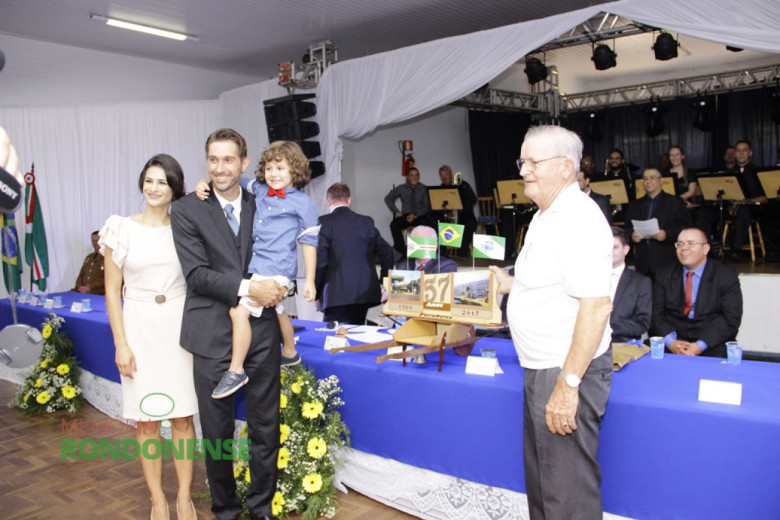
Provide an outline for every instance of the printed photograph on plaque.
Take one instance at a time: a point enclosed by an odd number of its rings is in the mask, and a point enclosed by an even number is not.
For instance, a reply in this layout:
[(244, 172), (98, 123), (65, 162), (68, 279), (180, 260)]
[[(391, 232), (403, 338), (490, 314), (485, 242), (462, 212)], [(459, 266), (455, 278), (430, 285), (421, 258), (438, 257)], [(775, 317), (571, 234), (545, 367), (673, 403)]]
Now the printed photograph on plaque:
[(453, 304), (458, 305), (481, 307), (488, 308), (490, 304), (490, 271), (475, 271), (473, 272), (457, 272), (453, 274), (454, 278), (454, 297)]
[(394, 300), (401, 300), (419, 302), (421, 297), (421, 271), (392, 270), (390, 277), (391, 284), (390, 297)]

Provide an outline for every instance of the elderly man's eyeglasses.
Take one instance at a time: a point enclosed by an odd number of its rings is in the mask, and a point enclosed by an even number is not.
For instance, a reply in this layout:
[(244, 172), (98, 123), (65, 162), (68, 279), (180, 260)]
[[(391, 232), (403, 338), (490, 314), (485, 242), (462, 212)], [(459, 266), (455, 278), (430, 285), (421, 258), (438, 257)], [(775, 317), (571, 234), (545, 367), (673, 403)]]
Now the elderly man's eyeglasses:
[(516, 164), (518, 168), (521, 172), (524, 166), (525, 166), (532, 171), (536, 169), (538, 164), (555, 159), (562, 158), (566, 157), (562, 155), (556, 156), (540, 160), (524, 159), (520, 158), (516, 160)]
[(684, 247), (691, 248), (695, 247), (697, 245), (703, 245), (708, 243), (706, 242), (684, 241), (678, 241), (673, 244), (676, 249), (680, 249)]
[(643, 183), (644, 182), (661, 179), (663, 177), (661, 176), (643, 176), (642, 179)]

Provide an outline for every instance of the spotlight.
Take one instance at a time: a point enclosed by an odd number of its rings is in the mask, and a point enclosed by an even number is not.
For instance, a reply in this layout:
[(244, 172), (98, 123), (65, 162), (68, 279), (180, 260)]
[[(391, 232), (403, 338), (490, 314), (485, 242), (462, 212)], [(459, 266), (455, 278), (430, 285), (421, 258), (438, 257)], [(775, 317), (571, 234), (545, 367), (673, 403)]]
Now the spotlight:
[(601, 44), (595, 47), (591, 60), (593, 61), (596, 69), (599, 70), (606, 70), (616, 66), (616, 53), (605, 44)]
[(745, 49), (741, 48), (732, 46), (728, 46), (727, 44), (726, 48), (728, 51), (735, 52), (741, 52)]
[(530, 58), (526, 57), (526, 67), (524, 70), (528, 78), (529, 84), (534, 84), (546, 79), (548, 76), (548, 68), (537, 58)]
[(711, 104), (702, 97), (699, 97), (693, 105), (696, 111), (692, 125), (696, 129), (706, 132), (712, 131), (714, 127), (714, 119)]
[(666, 130), (666, 126), (662, 116), (662, 114), (666, 110), (661, 106), (659, 101), (654, 101), (649, 109), (645, 110), (649, 113), (649, 122), (646, 131), (648, 137), (657, 137)]
[(657, 38), (652, 48), (654, 51), (656, 60), (665, 61), (674, 58), (678, 56), (677, 48), (679, 44), (672, 35), (666, 32), (661, 32)]

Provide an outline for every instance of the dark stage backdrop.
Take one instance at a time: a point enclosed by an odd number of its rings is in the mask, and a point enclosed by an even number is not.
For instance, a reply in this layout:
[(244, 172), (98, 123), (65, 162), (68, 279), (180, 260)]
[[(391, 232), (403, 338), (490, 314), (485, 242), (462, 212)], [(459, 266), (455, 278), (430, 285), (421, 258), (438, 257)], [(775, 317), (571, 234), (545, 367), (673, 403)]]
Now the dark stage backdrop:
[[(605, 161), (611, 149), (622, 148), (627, 162), (638, 167), (638, 176), (645, 167), (657, 165), (661, 154), (667, 152), (672, 145), (679, 145), (684, 149), (688, 166), (696, 171), (719, 171), (725, 148), (743, 137), (752, 142), (754, 165), (767, 167), (774, 166), (780, 161), (780, 137), (778, 125), (772, 119), (780, 120), (780, 97), (776, 88), (764, 88), (754, 90), (705, 96), (712, 130), (705, 131), (692, 127), (699, 106), (696, 98), (665, 100), (660, 104), (665, 130), (655, 137), (647, 136), (650, 117), (650, 103), (603, 109), (596, 111), (595, 127), (589, 112), (568, 113), (562, 120), (562, 125), (576, 132), (584, 139), (584, 154), (593, 156), (599, 171), (603, 171)], [(497, 180), (520, 178), (514, 161), (519, 155), (523, 137), (531, 123), (530, 113), (505, 113), (469, 110), (470, 139), (476, 186), (479, 196), (490, 196)]]

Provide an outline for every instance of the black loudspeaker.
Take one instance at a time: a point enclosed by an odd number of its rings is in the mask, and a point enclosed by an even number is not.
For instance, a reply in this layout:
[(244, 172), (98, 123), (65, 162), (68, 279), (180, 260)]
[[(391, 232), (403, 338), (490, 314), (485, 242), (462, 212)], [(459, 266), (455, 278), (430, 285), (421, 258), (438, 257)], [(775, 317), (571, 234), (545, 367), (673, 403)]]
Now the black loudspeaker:
[[(264, 100), (264, 110), (268, 135), (270, 141), (284, 140), (297, 142), (301, 147), (305, 156), (310, 159), (321, 155), (320, 142), (307, 140), (319, 135), (319, 125), (315, 122), (305, 120), (317, 115), (316, 104), (308, 100), (314, 98), (315, 94), (302, 94)], [(315, 178), (324, 174), (325, 170), (324, 162), (319, 161), (310, 161), (311, 178)]]

